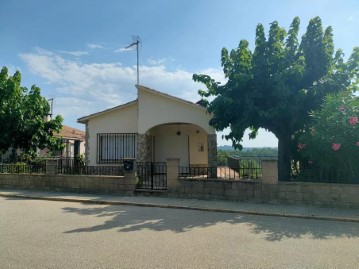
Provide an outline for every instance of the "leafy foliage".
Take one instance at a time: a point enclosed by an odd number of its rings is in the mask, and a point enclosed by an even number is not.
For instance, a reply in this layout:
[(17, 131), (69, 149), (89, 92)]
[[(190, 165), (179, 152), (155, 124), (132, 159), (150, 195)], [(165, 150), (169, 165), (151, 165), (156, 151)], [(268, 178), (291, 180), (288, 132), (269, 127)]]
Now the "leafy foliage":
[(46, 147), (50, 150), (62, 149), (61, 139), (54, 137), (54, 134), (59, 132), (62, 127), (62, 117), (58, 116), (48, 121), (44, 120), (50, 112), (50, 106), (45, 98), (41, 96), (41, 89), (33, 85), (29, 91), (26, 87), (21, 87), (21, 75), (18, 71), (12, 76), (8, 76), (8, 71), (6, 67), (3, 67), (0, 73), (0, 124), (1, 128), (0, 137), (0, 152), (5, 153), (9, 148), (16, 149), (20, 149), (29, 155), (34, 155), (37, 148), (42, 149)]
[[(355, 48), (352, 55), (345, 63), (341, 49), (334, 54), (332, 28), (328, 27), (323, 31), (321, 19), (318, 17), (312, 18), (300, 43), (298, 39), (300, 20), (295, 17), (287, 33), (275, 20), (270, 27), (268, 38), (266, 38), (263, 25), (259, 24), (256, 30), (255, 48), (253, 52), (249, 49), (249, 43), (245, 40), (240, 41), (238, 48), (233, 50), (229, 53), (226, 48), (222, 48), (221, 62), (227, 83), (223, 84), (217, 82), (209, 76), (194, 74), (193, 79), (204, 84), (208, 90), (200, 90), (199, 93), (204, 99), (203, 103), (207, 104), (208, 111), (214, 114), (210, 124), (218, 130), (222, 130), (229, 127), (231, 132), (224, 137), (232, 141), (234, 147), (241, 149), (241, 141), (246, 129), (251, 128), (250, 138), (255, 138), (260, 127), (264, 128), (275, 134), (279, 141), (278, 147), (279, 153), (279, 180), (289, 180), (290, 175), (291, 149), (293, 134), (302, 129), (309, 120), (308, 111), (317, 109), (322, 103), (325, 96), (329, 93), (335, 93), (350, 87), (355, 88), (358, 84), (358, 70), (359, 48)], [(216, 98), (210, 102), (207, 98), (212, 96)]]
[(312, 164), (327, 169), (344, 169), (351, 172), (352, 174), (356, 172), (358, 176), (359, 150), (359, 97), (355, 96), (349, 90), (338, 94), (331, 94), (326, 97), (325, 102), (321, 108), (309, 114), (312, 118), (305, 130), (299, 138), (297, 147), (300, 154)]

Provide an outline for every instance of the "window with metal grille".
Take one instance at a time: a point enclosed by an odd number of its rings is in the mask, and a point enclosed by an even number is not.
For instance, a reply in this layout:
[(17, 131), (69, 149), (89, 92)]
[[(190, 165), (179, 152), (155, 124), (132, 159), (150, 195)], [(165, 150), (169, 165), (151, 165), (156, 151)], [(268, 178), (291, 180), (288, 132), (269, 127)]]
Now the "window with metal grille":
[(98, 133), (97, 136), (98, 159), (98, 163), (119, 163), (123, 161), (123, 159), (136, 159), (137, 139), (137, 134), (133, 133)]

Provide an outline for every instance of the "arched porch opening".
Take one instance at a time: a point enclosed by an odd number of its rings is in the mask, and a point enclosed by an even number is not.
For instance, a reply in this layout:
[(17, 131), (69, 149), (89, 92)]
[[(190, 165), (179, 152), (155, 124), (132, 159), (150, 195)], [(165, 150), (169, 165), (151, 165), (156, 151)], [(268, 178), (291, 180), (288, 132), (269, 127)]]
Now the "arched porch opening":
[(173, 123), (168, 123), (157, 125), (147, 130), (145, 134), (141, 135), (139, 133), (139, 140), (137, 155), (137, 160), (141, 162), (165, 162), (169, 159), (174, 158), (179, 159), (180, 166), (189, 167), (207, 167), (213, 165), (213, 161), (216, 157), (216, 139), (213, 143), (213, 137), (215, 140), (215, 134), (208, 134), (204, 129), (197, 125), (183, 122), (171, 122)]

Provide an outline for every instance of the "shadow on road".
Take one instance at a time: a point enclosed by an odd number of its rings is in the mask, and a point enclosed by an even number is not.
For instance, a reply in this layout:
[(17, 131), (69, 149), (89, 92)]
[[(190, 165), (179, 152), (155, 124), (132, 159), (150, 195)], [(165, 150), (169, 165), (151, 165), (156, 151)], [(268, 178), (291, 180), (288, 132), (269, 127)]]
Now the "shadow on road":
[(306, 236), (315, 239), (328, 239), (334, 237), (341, 237), (350, 238), (359, 236), (359, 224), (357, 223), (290, 218), (280, 217), (258, 216), (229, 213), (207, 212), (191, 210), (155, 208), (150, 207), (122, 206), (96, 206), (84, 205), (85, 208), (75, 207), (67, 207), (63, 208), (63, 212), (77, 214), (83, 216), (93, 216), (99, 218), (103, 218), (103, 223), (90, 227), (84, 227), (64, 232), (68, 233), (93, 232), (109, 229), (116, 229), (120, 232), (130, 232), (139, 231), (145, 229), (155, 231), (172, 231), (178, 233), (186, 232), (196, 228), (203, 228), (223, 223), (234, 225), (239, 229), (250, 226), (250, 232), (262, 235), (265, 240), (272, 241), (278, 241), (288, 238), (300, 238)]

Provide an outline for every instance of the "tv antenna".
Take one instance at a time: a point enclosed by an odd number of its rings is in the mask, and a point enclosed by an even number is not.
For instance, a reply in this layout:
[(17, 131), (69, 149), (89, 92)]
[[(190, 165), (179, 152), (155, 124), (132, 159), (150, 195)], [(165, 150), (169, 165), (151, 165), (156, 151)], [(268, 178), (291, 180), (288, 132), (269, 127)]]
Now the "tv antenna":
[(47, 100), (49, 102), (50, 106), (50, 114), (47, 114), (51, 117), (49, 118), (52, 118), (53, 112), (53, 104), (54, 98), (51, 98)]
[(140, 37), (138, 36), (132, 36), (132, 38), (133, 42), (124, 49), (128, 49), (134, 46), (136, 46), (137, 56), (137, 85), (139, 85), (139, 46), (141, 42)]

